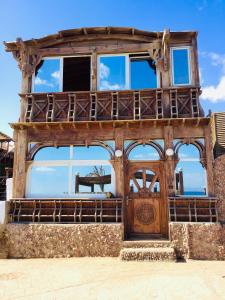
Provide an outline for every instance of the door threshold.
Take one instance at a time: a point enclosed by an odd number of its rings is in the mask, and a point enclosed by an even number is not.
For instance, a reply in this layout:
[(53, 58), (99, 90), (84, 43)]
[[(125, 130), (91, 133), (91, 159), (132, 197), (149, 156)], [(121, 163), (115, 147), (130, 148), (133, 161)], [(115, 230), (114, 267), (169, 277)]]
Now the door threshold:
[(161, 234), (142, 234), (134, 233), (136, 234), (131, 234), (126, 240), (132, 241), (147, 240), (159, 240), (168, 241), (168, 238), (167, 238)]

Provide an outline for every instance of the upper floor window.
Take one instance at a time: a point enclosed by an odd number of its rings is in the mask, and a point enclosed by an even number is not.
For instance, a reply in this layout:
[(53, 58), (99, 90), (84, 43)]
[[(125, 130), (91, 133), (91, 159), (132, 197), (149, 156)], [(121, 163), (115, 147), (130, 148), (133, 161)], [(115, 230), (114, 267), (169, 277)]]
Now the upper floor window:
[(32, 91), (41, 93), (42, 92), (83, 91), (89, 91), (91, 83), (91, 75), (90, 66), (91, 60), (90, 56), (84, 56), (80, 57), (70, 57), (50, 58), (46, 58), (41, 61), (36, 70), (33, 80), (33, 84)]
[(188, 85), (191, 83), (190, 66), (190, 52), (189, 48), (185, 47), (187, 48), (171, 48), (171, 52), (172, 70), (172, 77), (173, 85)]
[(110, 55), (100, 55), (98, 59), (98, 90), (115, 90), (138, 89), (142, 89), (157, 88), (157, 75), (155, 62), (150, 57), (148, 53), (141, 53), (137, 54), (132, 54)]
[(61, 82), (60, 78), (61, 74), (60, 70), (61, 68), (61, 63), (60, 59), (56, 58), (52, 59), (46, 59), (42, 60), (40, 64), (38, 66), (35, 73), (35, 77), (33, 79), (33, 92), (60, 92), (61, 90)]

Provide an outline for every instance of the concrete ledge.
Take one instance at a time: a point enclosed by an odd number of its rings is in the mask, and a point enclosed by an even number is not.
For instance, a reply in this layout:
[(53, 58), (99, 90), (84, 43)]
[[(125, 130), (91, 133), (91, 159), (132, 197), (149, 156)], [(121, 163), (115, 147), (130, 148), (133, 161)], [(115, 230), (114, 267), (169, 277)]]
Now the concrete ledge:
[(173, 243), (177, 257), (193, 259), (210, 260), (225, 260), (225, 227), (218, 223), (187, 223), (171, 222), (169, 226), (170, 232), (170, 238)]
[(10, 258), (34, 258), (57, 257), (72, 257), (95, 256), (118, 256), (120, 251), (123, 238), (123, 224), (6, 224), (6, 235), (8, 243), (8, 252)]

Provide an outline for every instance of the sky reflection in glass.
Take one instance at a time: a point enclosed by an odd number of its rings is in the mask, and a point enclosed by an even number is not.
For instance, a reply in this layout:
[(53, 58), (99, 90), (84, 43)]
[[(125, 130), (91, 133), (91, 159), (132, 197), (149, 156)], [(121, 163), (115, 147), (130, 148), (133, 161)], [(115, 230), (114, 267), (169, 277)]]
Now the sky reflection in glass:
[(40, 196), (47, 197), (45, 196), (60, 197), (65, 197), (68, 193), (68, 167), (64, 166), (34, 166), (36, 167), (32, 167), (30, 175), (30, 187), (29, 196), (33, 197)]
[(131, 72), (130, 70), (131, 85), (131, 89), (142, 89), (153, 88), (157, 88), (156, 70), (155, 65), (151, 59), (145, 59), (141, 58), (143, 59), (130, 60), (130, 66)]
[(176, 173), (182, 171), (183, 175), (184, 193), (184, 195), (193, 196), (202, 196), (206, 194), (206, 174), (205, 170), (201, 164), (200, 161), (200, 155), (198, 150), (196, 146), (195, 146), (191, 144), (189, 145), (183, 145), (180, 147), (178, 155), (179, 155), (180, 160), (176, 167)]
[(87, 147), (81, 146), (74, 146), (74, 150), (73, 159), (76, 160), (110, 160), (110, 155), (108, 151), (102, 147), (100, 146), (91, 146)]
[(68, 160), (70, 155), (70, 150), (69, 146), (64, 146), (66, 147), (46, 147), (42, 148), (36, 153), (34, 157), (34, 161), (38, 161), (59, 160)]
[(44, 59), (46, 60), (42, 60), (40, 67), (36, 73), (34, 81), (33, 90), (33, 92), (44, 92), (42, 93), (49, 92), (59, 92), (61, 91), (60, 84), (60, 60), (58, 59)]
[(175, 85), (189, 84), (190, 83), (189, 74), (189, 70), (188, 53), (188, 49), (174, 49), (172, 50), (173, 62), (173, 80)]
[(126, 57), (124, 56), (103, 56), (99, 58), (99, 90), (123, 90), (127, 88), (126, 85), (126, 72), (125, 74)]
[(153, 147), (149, 145), (139, 145), (132, 149), (129, 155), (129, 160), (159, 160), (160, 158), (160, 157), (156, 149)]

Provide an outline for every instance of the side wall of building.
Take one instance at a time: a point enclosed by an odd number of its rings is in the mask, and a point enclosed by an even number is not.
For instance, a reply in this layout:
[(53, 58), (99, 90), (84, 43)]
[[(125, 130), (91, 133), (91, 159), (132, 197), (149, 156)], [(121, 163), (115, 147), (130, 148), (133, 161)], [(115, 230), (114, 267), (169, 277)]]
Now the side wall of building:
[(215, 160), (214, 165), (214, 180), (215, 190), (215, 194), (218, 199), (218, 211), (219, 221), (224, 222), (225, 224), (225, 154), (221, 156), (220, 156)]

